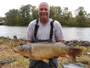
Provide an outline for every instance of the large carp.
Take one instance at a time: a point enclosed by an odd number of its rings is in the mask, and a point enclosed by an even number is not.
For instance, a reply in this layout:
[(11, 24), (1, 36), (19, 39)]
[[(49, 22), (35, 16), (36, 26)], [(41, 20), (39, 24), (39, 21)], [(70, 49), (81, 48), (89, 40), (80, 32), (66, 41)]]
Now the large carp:
[(71, 56), (73, 61), (76, 62), (76, 56), (78, 56), (82, 54), (83, 50), (81, 49), (68, 46), (67, 46), (64, 44), (59, 42), (57, 43), (32, 43), (18, 46), (14, 48), (14, 50), (15, 52), (20, 54), (26, 57), (36, 60), (40, 60), (47, 59), (55, 57), (58, 57), (63, 55), (67, 55)]

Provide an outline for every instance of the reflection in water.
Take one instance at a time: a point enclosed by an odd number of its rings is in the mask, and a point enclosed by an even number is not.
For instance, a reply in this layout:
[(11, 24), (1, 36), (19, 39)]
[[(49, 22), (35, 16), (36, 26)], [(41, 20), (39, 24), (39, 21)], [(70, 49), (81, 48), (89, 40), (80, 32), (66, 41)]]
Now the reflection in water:
[[(63, 27), (64, 40), (86, 40), (90, 41), (90, 35), (89, 37), (90, 33), (90, 28), (84, 28), (70, 27)], [(12, 26), (0, 26), (0, 36), (3, 36), (13, 38), (14, 34), (15, 35), (19, 38), (26, 38), (27, 27), (15, 26), (16, 27)]]

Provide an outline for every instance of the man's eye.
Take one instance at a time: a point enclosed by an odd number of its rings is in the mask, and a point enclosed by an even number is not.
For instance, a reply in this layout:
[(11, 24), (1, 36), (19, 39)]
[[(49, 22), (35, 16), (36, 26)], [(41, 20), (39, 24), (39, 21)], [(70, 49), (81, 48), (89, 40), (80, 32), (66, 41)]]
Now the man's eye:
[(40, 9), (40, 11), (43, 11), (43, 9)]
[(42, 10), (46, 11), (49, 9), (40, 9), (40, 11), (44, 11)]
[(47, 11), (47, 9), (44, 10)]

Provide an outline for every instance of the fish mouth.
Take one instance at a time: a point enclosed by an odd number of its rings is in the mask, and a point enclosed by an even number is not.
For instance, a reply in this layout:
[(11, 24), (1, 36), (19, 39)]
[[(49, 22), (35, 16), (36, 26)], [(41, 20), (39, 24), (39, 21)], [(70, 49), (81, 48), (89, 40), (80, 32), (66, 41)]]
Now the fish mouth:
[(17, 53), (21, 52), (20, 51), (19, 49), (14, 48), (14, 52)]

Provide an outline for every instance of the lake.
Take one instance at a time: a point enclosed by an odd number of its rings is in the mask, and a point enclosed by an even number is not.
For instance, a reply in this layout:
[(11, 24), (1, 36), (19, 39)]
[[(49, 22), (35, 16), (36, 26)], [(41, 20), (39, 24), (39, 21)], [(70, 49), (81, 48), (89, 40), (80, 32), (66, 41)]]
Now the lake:
[[(85, 28), (77, 27), (63, 27), (64, 40), (77, 40), (90, 41), (90, 27), (87, 28), (83, 27)], [(1, 36), (6, 37), (13, 38), (14, 34), (15, 35), (19, 38), (26, 38), (27, 27), (15, 26), (7, 26), (1, 25), (0, 28), (0, 38)]]

